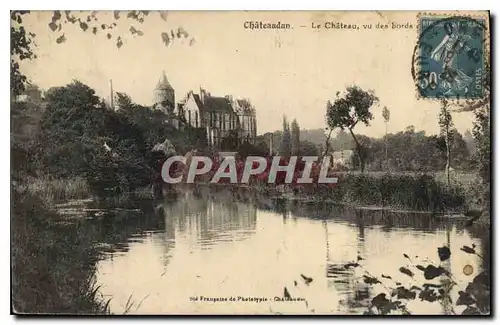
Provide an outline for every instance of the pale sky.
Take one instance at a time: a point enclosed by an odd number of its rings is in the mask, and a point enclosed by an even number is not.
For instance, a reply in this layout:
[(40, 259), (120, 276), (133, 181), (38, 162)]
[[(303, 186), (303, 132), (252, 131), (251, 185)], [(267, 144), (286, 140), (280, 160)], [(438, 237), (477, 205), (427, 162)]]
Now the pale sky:
[[(114, 90), (127, 93), (138, 104), (152, 105), (153, 91), (163, 69), (176, 92), (176, 100), (181, 100), (190, 89), (198, 92), (200, 85), (216, 96), (231, 94), (235, 97), (248, 97), (257, 110), (257, 130), (259, 134), (281, 129), (283, 113), (290, 119), (297, 118), (301, 128), (325, 128), (326, 100), (335, 98), (335, 92), (344, 90), (348, 85), (355, 84), (365, 89), (372, 89), (380, 99), (380, 104), (373, 108), (374, 119), (369, 127), (356, 126), (357, 133), (380, 137), (386, 131), (381, 112), (384, 105), (392, 111), (389, 132), (397, 132), (411, 125), (432, 134), (438, 132), (438, 103), (432, 100), (417, 99), (411, 72), (411, 60), (417, 37), (417, 12), (332, 12), (171, 12), (165, 22), (158, 13), (152, 11), (143, 24), (125, 18), (125, 13), (117, 22), (125, 43), (120, 49), (101, 32), (94, 36), (89, 29), (84, 33), (75, 25), (65, 24), (61, 33), (53, 33), (48, 26), (53, 12), (35, 12), (26, 17), (26, 29), (37, 34), (36, 38), (38, 58), (22, 65), (22, 70), (42, 89), (68, 84), (72, 79), (78, 79), (96, 90), (99, 96), (109, 98), (109, 79), (113, 80)], [(289, 23), (294, 27), (288, 30), (244, 30), (244, 21), (259, 21)], [(176, 40), (168, 47), (162, 43), (160, 34), (181, 26), (190, 34), (183, 42)], [(323, 24), (328, 21), (359, 24), (361, 30), (312, 29), (311, 23)], [(462, 133), (467, 129), (472, 129), (472, 113), (454, 113), (453, 117), (455, 125)], [(376, 23), (411, 23), (412, 29), (375, 29)], [(106, 23), (112, 21), (112, 12), (97, 12), (98, 20)], [(144, 37), (132, 36), (128, 31), (131, 25), (144, 32)], [(57, 45), (56, 39), (64, 31), (67, 41)], [(364, 30), (362, 24), (373, 24), (372, 30)], [(189, 41), (193, 36), (195, 43), (190, 46)]]

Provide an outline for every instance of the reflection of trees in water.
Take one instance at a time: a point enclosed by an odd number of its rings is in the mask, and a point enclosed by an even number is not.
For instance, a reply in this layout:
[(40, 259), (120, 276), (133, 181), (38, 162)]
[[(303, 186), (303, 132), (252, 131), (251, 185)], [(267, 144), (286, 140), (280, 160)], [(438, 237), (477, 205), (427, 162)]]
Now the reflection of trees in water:
[[(404, 212), (376, 209), (362, 209), (332, 204), (331, 203), (309, 202), (291, 201), (284, 203), (277, 200), (268, 199), (256, 202), (259, 209), (270, 210), (282, 213), (284, 208), (292, 213), (292, 216), (314, 219), (333, 219), (350, 223), (350, 224), (359, 226), (361, 219), (364, 227), (381, 226), (382, 231), (391, 231), (394, 229), (408, 229), (429, 232), (434, 232), (438, 230), (444, 230), (451, 221), (434, 216), (430, 214), (418, 212)], [(458, 230), (464, 230), (463, 222), (456, 225)], [(364, 229), (359, 230), (364, 232)]]
[[(360, 275), (358, 268), (346, 267), (346, 264), (354, 260), (333, 260), (331, 253), (331, 249), (329, 241), (328, 224), (324, 219), (322, 223), (325, 230), (325, 236), (327, 256), (326, 265), (326, 275), (330, 280), (328, 285), (332, 284), (339, 293), (345, 298), (340, 301), (338, 305), (346, 307), (348, 313), (355, 313), (356, 310), (367, 305), (367, 301), (370, 297), (370, 293), (369, 286), (359, 280)], [(354, 258), (366, 255), (365, 240), (365, 229), (363, 217), (364, 214), (362, 210), (358, 210), (354, 213), (356, 214), (357, 234), (356, 238), (357, 242), (357, 254)]]
[(272, 210), (277, 213), (281, 214), (282, 218), (284, 224), (286, 224), (287, 220), (290, 210), (294, 210), (292, 209), (294, 208), (289, 206), (289, 200), (279, 199), (275, 201), (271, 209)]
[[(175, 224), (180, 234), (196, 234), (197, 242), (205, 246), (210, 246), (217, 242), (239, 240), (247, 238), (256, 228), (257, 210), (255, 206), (251, 204), (236, 202), (229, 198), (216, 196), (204, 198), (197, 198), (192, 196), (186, 195), (184, 199), (172, 202), (167, 205), (163, 205), (165, 212), (165, 224), (167, 233), (172, 229), (172, 236), (169, 237), (175, 236)], [(171, 227), (167, 226), (172, 222), (176, 223)]]
[(170, 252), (175, 246), (175, 220), (172, 216), (172, 204), (163, 204), (156, 207), (155, 212), (158, 218), (164, 219), (164, 230), (162, 238), (160, 244), (163, 250), (162, 257), (162, 261), (165, 268), (166, 268), (169, 262), (171, 257)]
[[(355, 309), (367, 306), (367, 301), (370, 297), (370, 287), (358, 278), (354, 283), (354, 295), (350, 295), (348, 300), (349, 311), (353, 313)], [(358, 229), (357, 236), (357, 244), (358, 256), (362, 257), (366, 257), (367, 253), (366, 251), (365, 224), (365, 219), (368, 211), (361, 210), (357, 210), (356, 212), (357, 228)]]
[[(195, 236), (197, 244), (208, 247), (219, 242), (246, 239), (256, 230), (257, 208), (280, 213), (286, 223), (290, 215), (295, 218), (321, 219), (325, 230), (325, 243), (327, 247), (326, 266), (326, 275), (329, 279), (328, 283), (341, 293), (345, 300), (341, 304), (350, 313), (357, 313), (371, 295), (368, 285), (363, 282), (362, 273), (358, 268), (345, 268), (345, 263), (356, 261), (356, 254), (346, 260), (333, 258), (328, 252), (337, 248), (328, 247), (328, 220), (333, 219), (337, 222), (349, 223), (357, 228), (357, 251), (360, 256), (366, 257), (366, 229), (375, 226), (382, 231), (392, 231), (396, 229), (409, 229), (434, 233), (445, 229), (448, 237), (450, 222), (420, 213), (403, 213), (380, 210), (361, 210), (328, 204), (308, 203), (292, 201), (263, 199), (248, 203), (241, 203), (229, 196), (211, 195), (199, 198), (187, 197), (172, 201), (164, 202), (161, 206), (163, 210), (155, 209), (151, 201), (138, 204), (140, 211), (124, 210), (111, 213), (104, 218), (89, 221), (92, 227), (96, 227), (99, 242), (110, 244), (113, 250), (128, 251), (128, 241), (152, 231), (162, 233), (161, 244), (164, 248), (164, 264), (168, 263), (169, 257), (177, 239), (191, 235)], [(481, 253), (484, 257), (482, 266), (484, 270), (490, 270), (490, 243), (489, 228), (476, 226), (467, 230), (472, 236), (481, 239)], [(458, 232), (464, 231), (463, 225), (459, 223), (455, 226)], [(449, 307), (443, 304), (443, 309), (446, 313)]]
[(479, 223), (474, 225), (467, 230), (473, 238), (480, 240), (481, 246), (481, 254), (482, 258), (481, 265), (482, 269), (489, 272), (491, 269), (491, 233), (490, 224)]
[(155, 213), (153, 205), (150, 201), (137, 201), (135, 205), (125, 208), (116, 208), (108, 210), (103, 217), (91, 219), (85, 225), (91, 228), (96, 237), (96, 242), (100, 243), (102, 247), (101, 251), (110, 253), (119, 252), (127, 252), (129, 247), (129, 241), (136, 241), (135, 237), (143, 236), (147, 232), (162, 230), (164, 227), (164, 219), (160, 217)]
[(206, 206), (205, 212), (196, 213), (196, 220), (198, 228), (198, 238), (200, 243), (206, 245), (210, 245), (218, 241), (229, 240), (241, 240), (249, 237), (250, 233), (254, 231), (256, 227), (257, 211), (255, 207), (251, 204), (238, 203), (231, 200), (221, 200), (211, 199), (205, 202)]
[[(153, 240), (160, 240), (164, 250), (163, 257), (167, 264), (170, 252), (175, 245), (176, 234), (195, 234), (198, 242), (204, 245), (210, 245), (220, 241), (240, 240), (248, 237), (256, 229), (257, 210), (254, 204), (237, 202), (230, 198), (214, 195), (201, 198), (189, 196), (176, 200), (165, 201), (158, 205), (151, 201), (138, 201), (128, 204), (126, 208), (109, 208), (103, 217), (91, 219), (86, 226), (91, 227), (96, 236), (97, 242), (101, 244), (101, 251), (111, 253), (128, 251), (130, 242), (139, 241), (149, 233), (154, 233)], [(158, 238), (158, 233), (162, 233), (162, 237)]]
[(489, 311), (491, 307), (491, 279), (492, 275), (491, 270), (491, 224), (479, 223), (470, 227), (469, 232), (473, 238), (480, 239), (481, 247), (481, 268), (485, 275), (476, 277), (476, 289), (472, 290), (476, 298), (479, 309), (483, 311)]
[[(325, 229), (325, 238), (327, 250), (326, 272), (330, 284), (344, 297), (340, 304), (346, 308), (348, 313), (356, 313), (368, 306), (372, 297), (371, 287), (363, 281), (363, 270), (359, 268), (346, 268), (346, 264), (354, 260), (348, 260), (332, 258), (330, 251), (335, 251), (335, 247), (329, 247), (328, 236), (328, 220), (332, 219), (337, 221), (349, 223), (357, 228), (357, 243), (356, 247), (360, 256), (366, 258), (367, 251), (365, 246), (366, 238), (366, 228), (375, 227), (385, 232), (390, 232), (396, 229), (403, 230), (407, 229), (433, 233), (445, 231), (447, 238), (447, 246), (450, 246), (450, 233), (452, 224), (450, 220), (439, 219), (434, 216), (421, 213), (405, 213), (382, 210), (356, 209), (326, 204), (322, 205), (303, 203), (294, 203), (292, 213), (305, 218), (315, 218), (323, 220), (322, 224)], [(445, 298), (441, 301), (444, 314), (452, 314), (452, 307), (450, 300)], [(449, 279), (442, 278), (442, 288), (447, 292), (452, 285)], [(455, 226), (458, 232), (464, 230), (464, 225), (456, 222)], [(451, 271), (450, 260), (442, 264), (447, 270)]]
[[(442, 286), (443, 291), (443, 297), (440, 302), (442, 307), (443, 315), (453, 315), (453, 301), (451, 300), (452, 280), (447, 275), (442, 275), (439, 282)], [(451, 240), (450, 236), (451, 230), (451, 225), (446, 225), (446, 242), (445, 246), (449, 248), (451, 247)], [(441, 266), (452, 275), (451, 264), (451, 258), (441, 262)]]

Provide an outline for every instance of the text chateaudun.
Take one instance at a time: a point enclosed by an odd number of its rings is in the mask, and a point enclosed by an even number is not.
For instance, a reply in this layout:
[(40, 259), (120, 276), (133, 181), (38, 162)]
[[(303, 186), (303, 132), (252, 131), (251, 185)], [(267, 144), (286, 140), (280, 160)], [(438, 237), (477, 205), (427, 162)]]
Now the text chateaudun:
[(272, 22), (254, 21), (245, 21), (244, 24), (244, 28), (247, 29), (290, 29), (292, 28), (290, 24), (286, 23), (281, 23), (280, 21), (276, 22)]

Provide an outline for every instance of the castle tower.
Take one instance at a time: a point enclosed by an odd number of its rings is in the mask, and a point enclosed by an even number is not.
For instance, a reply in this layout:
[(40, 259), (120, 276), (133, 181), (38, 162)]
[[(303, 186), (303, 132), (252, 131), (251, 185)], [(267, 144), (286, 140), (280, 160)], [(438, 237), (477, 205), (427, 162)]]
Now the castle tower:
[(157, 109), (163, 110), (166, 114), (170, 114), (174, 113), (175, 103), (175, 92), (173, 88), (170, 84), (166, 76), (165, 71), (163, 71), (161, 77), (154, 90), (154, 107)]

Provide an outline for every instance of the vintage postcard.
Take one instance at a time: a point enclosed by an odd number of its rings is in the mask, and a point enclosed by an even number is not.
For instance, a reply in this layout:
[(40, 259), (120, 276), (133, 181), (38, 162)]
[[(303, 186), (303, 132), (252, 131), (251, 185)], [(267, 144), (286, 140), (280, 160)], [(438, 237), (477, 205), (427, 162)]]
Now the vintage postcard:
[(488, 11), (371, 11), (360, 12), (324, 11), (224, 12), (194, 11), (11, 11), (11, 186), (12, 314), (270, 315), (491, 315), (491, 242), (490, 15)]

